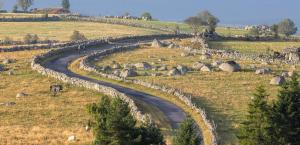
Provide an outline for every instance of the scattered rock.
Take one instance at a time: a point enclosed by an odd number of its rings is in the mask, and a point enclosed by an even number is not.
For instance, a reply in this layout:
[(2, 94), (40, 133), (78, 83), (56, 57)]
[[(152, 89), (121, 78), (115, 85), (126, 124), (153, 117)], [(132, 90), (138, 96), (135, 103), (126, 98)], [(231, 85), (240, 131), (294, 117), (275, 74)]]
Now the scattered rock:
[(167, 66), (163, 65), (164, 66), (161, 66), (157, 69), (160, 71), (166, 71), (167, 70)]
[(7, 106), (7, 107), (16, 105), (16, 103), (14, 102), (7, 102), (3, 103), (0, 103), (0, 106)]
[(293, 76), (295, 73), (294, 71), (289, 71), (288, 74), (289, 77)]
[(152, 73), (151, 76), (156, 77), (157, 76), (161, 76), (163, 74), (159, 73)]
[(213, 67), (219, 67), (222, 63), (222, 61), (214, 61), (212, 64)]
[(121, 72), (120, 70), (117, 70), (113, 71), (113, 74), (119, 76)]
[(134, 66), (139, 69), (148, 70), (149, 70), (153, 67), (148, 63), (146, 62), (142, 62), (140, 63), (136, 63)]
[(86, 125), (85, 128), (86, 131), (90, 131), (90, 126), (88, 125)]
[(285, 83), (285, 78), (281, 76), (276, 76), (272, 78), (270, 82), (271, 85), (283, 85), (281, 84)]
[(12, 71), (8, 71), (8, 75), (13, 75), (16, 74)]
[(192, 66), (193, 69), (196, 70), (200, 70), (204, 65), (205, 67), (205, 64), (201, 62), (195, 62)]
[(221, 64), (219, 67), (222, 71), (229, 72), (237, 72), (241, 70), (240, 65), (238, 64), (234, 61), (228, 61), (226, 62)]
[(77, 141), (76, 140), (76, 136), (74, 135), (72, 135), (68, 137), (68, 141), (71, 142)]
[(177, 69), (182, 75), (188, 72), (189, 71), (187, 66), (182, 65), (178, 65), (177, 68)]
[(288, 72), (283, 72), (281, 75), (281, 76), (286, 78), (290, 76), (289, 75)]
[(9, 64), (15, 62), (13, 60), (9, 59), (5, 59), (1, 62), (4, 64)]
[(121, 65), (118, 63), (113, 63), (112, 66), (113, 69), (121, 69)]
[(16, 96), (17, 100), (19, 98), (23, 98), (27, 96), (28, 95), (22, 92), (20, 94), (19, 92)]
[(255, 74), (259, 75), (260, 74), (270, 74), (271, 73), (271, 69), (269, 68), (260, 68), (262, 69), (257, 69), (255, 73)]
[(186, 52), (185, 52), (181, 53), (182, 58), (183, 57), (187, 57), (192, 55), (191, 54)]
[(172, 48), (170, 49), (175, 48), (175, 44), (171, 43), (168, 47), (168, 48)]
[(125, 69), (121, 71), (120, 76), (124, 78), (129, 77), (134, 77), (138, 75), (137, 72), (133, 71), (135, 70), (129, 69)]
[(167, 60), (165, 58), (161, 58), (157, 60), (160, 62), (165, 61)]
[(209, 66), (205, 65), (201, 68), (202, 73), (203, 72), (211, 72), (212, 70)]
[(164, 44), (160, 41), (158, 39), (154, 39), (151, 46), (155, 48), (159, 48), (164, 47)]
[(177, 68), (173, 68), (166, 74), (169, 76), (176, 76), (181, 75), (181, 73), (178, 69), (177, 71)]
[(201, 55), (200, 59), (203, 60), (211, 59), (211, 55), (207, 54), (202, 54), (204, 55)]

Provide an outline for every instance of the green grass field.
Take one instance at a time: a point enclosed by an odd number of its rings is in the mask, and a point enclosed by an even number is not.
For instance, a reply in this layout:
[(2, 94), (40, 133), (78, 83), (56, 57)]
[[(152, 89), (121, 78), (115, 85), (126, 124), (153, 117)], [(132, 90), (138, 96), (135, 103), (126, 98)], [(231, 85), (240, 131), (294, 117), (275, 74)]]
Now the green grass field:
[(269, 50), (271, 50), (281, 52), (284, 48), (289, 47), (300, 47), (300, 42), (260, 42), (234, 41), (211, 41), (213, 42), (209, 42), (211, 48), (216, 49), (230, 49), (238, 51), (244, 53), (259, 53), (261, 54), (265, 53)]
[[(193, 71), (185, 75), (176, 77), (164, 76), (140, 76), (132, 78), (147, 81), (180, 89), (187, 93), (193, 94), (195, 100), (198, 104), (206, 109), (208, 113), (218, 125), (218, 131), (222, 145), (223, 144), (237, 143), (236, 135), (241, 122), (243, 119), (249, 102), (253, 92), (258, 85), (262, 85), (266, 86), (268, 91), (271, 95), (270, 100), (275, 99), (276, 92), (279, 88), (275, 86), (270, 86), (269, 82), (273, 75), (274, 74), (280, 74), (284, 71), (288, 71), (290, 67), (285, 65), (275, 64), (265, 66), (258, 62), (245, 61), (241, 60), (236, 60), (244, 70), (242, 72), (232, 73), (227, 73), (218, 71), (210, 72), (203, 72)], [(108, 65), (115, 61), (121, 64), (129, 63), (146, 62), (157, 65), (166, 64), (169, 69), (180, 64), (181, 65), (185, 65), (191, 67), (194, 62), (201, 61), (199, 56), (183, 57), (179, 55), (184, 51), (164, 48), (163, 49), (147, 47), (142, 47), (142, 48), (132, 51), (114, 54), (96, 63), (99, 66)], [(255, 70), (251, 71), (247, 69), (250, 65), (254, 65), (257, 67), (270, 67), (274, 73), (269, 75), (256, 75)], [(214, 58), (210, 60), (204, 60), (201, 62), (211, 63), (215, 60), (221, 60), (225, 61), (227, 59), (218, 58)], [(167, 61), (159, 62), (159, 58), (165, 58)], [(300, 71), (298, 67), (296, 71)], [(150, 73), (154, 71), (146, 71)], [(163, 71), (160, 73), (167, 73)], [(144, 71), (139, 71), (143, 73)]]
[(9, 37), (14, 40), (18, 40), (22, 41), (24, 36), (27, 34), (37, 34), (41, 40), (47, 39), (52, 40), (65, 41), (69, 41), (72, 34), (74, 30), (77, 30), (84, 34), (88, 39), (94, 39), (103, 37), (114, 36), (142, 35), (153, 34), (159, 34), (162, 32), (153, 30), (146, 29), (119, 25), (115, 25), (99, 23), (87, 22), (0, 22), (0, 39), (4, 39), (4, 37)]

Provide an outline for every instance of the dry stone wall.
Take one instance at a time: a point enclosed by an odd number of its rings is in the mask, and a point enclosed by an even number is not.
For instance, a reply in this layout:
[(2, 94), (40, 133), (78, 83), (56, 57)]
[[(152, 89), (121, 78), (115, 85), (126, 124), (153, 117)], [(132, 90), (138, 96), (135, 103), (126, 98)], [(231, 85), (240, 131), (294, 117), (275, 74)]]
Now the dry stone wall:
[[(172, 38), (176, 35), (148, 35), (146, 36), (130, 36), (124, 37), (106, 38), (94, 40), (79, 42), (73, 45), (55, 49), (50, 50), (49, 52), (34, 57), (31, 64), (32, 69), (35, 70), (43, 75), (57, 79), (63, 82), (97, 91), (109, 96), (115, 97), (119, 97), (125, 101), (128, 102), (131, 109), (131, 113), (135, 116), (135, 118), (141, 121), (145, 121), (145, 119), (149, 119), (149, 116), (141, 113), (137, 107), (132, 99), (128, 96), (110, 87), (108, 87), (92, 82), (88, 81), (78, 78), (71, 77), (63, 73), (50, 69), (49, 69), (42, 65), (47, 61), (52, 60), (50, 59), (61, 55), (75, 52), (79, 50), (86, 50), (92, 47), (104, 45), (109, 43), (120, 42), (124, 41), (129, 42), (134, 40), (136, 42), (137, 40), (140, 41), (158, 38), (164, 39), (165, 38)], [(181, 37), (186, 37), (186, 35), (182, 35)]]
[(205, 110), (194, 104), (191, 99), (191, 95), (185, 93), (180, 90), (173, 88), (156, 84), (151, 83), (138, 80), (131, 80), (124, 78), (111, 74), (107, 74), (100, 71), (98, 71), (97, 67), (92, 65), (92, 63), (95, 59), (100, 60), (104, 58), (104, 57), (117, 52), (131, 50), (137, 47), (137, 45), (130, 45), (128, 46), (123, 46), (115, 47), (111, 49), (102, 51), (85, 57), (80, 63), (80, 68), (87, 71), (96, 73), (101, 76), (107, 78), (125, 82), (130, 83), (138, 84), (139, 85), (153, 89), (161, 91), (175, 96), (182, 101), (188, 106), (192, 109), (199, 113), (201, 116), (206, 125), (209, 129), (212, 137), (212, 143), (215, 145), (217, 144), (217, 137), (216, 126), (213, 121), (209, 120)]

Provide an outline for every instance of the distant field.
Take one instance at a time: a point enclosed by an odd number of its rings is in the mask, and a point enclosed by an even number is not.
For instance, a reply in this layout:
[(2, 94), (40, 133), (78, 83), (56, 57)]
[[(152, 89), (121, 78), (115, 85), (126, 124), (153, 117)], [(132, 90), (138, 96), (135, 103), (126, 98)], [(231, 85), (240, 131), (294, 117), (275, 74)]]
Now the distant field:
[[(150, 25), (158, 27), (168, 28), (173, 29), (178, 25), (181, 31), (192, 32), (192, 31), (188, 25), (184, 23), (177, 22), (159, 21), (153, 21), (135, 20), (117, 19), (113, 19), (116, 20), (125, 21), (133, 23), (140, 23), (146, 25)], [(217, 27), (216, 32), (221, 35), (225, 36), (232, 35), (243, 35), (247, 33), (249, 32), (243, 29), (235, 29), (231, 28), (231, 29), (223, 27)]]
[(230, 49), (238, 51), (244, 53), (266, 53), (268, 49), (271, 50), (280, 52), (281, 51), (285, 48), (290, 47), (300, 47), (300, 42), (258, 42), (240, 41), (211, 41), (213, 42), (209, 42), (211, 48), (218, 49)]
[(93, 39), (102, 37), (113, 36), (141, 35), (154, 34), (158, 34), (162, 32), (153, 30), (124, 26), (99, 23), (85, 22), (0, 22), (0, 40), (7, 36), (16, 40), (23, 40), (23, 37), (27, 34), (37, 34), (42, 40), (47, 39), (51, 40), (68, 41), (74, 30), (77, 30), (84, 34), (88, 39)]
[[(267, 87), (268, 92), (272, 95), (269, 99), (273, 99), (278, 88), (278, 87), (269, 85), (269, 82), (272, 77), (272, 74), (268, 75), (255, 75), (255, 71), (248, 71), (246, 68), (253, 64), (257, 67), (267, 67), (258, 62), (254, 62), (239, 60), (236, 61), (241, 64), (241, 66), (245, 71), (234, 73), (227, 73), (218, 71), (214, 72), (202, 72), (194, 71), (182, 76), (175, 77), (163, 76), (140, 76), (132, 78), (134, 79), (139, 79), (180, 89), (195, 96), (194, 100), (201, 106), (205, 108), (213, 119), (217, 123), (221, 144), (225, 144), (236, 143), (237, 139), (235, 135), (240, 124), (239, 124), (244, 117), (248, 104), (253, 92), (257, 86), (261, 84)], [(143, 47), (134, 51), (120, 53), (112, 55), (96, 63), (99, 66), (108, 65), (115, 61), (121, 64), (129, 63), (146, 62), (156, 65), (166, 64), (169, 69), (180, 64), (181, 65), (185, 65), (191, 67), (194, 62), (201, 61), (198, 56), (185, 57), (179, 56), (183, 51), (173, 49), (161, 48), (163, 49), (147, 47)], [(282, 71), (287, 71), (290, 69), (288, 66), (276, 64), (266, 66), (273, 70), (275, 74), (281, 74)], [(210, 60), (203, 60), (203, 62), (210, 64), (214, 60), (221, 60), (225, 61), (227, 59), (218, 58), (214, 58)], [(166, 71), (154, 71), (146, 71), (148, 73), (157, 72), (166, 73)], [(160, 62), (157, 59), (165, 57), (166, 61)], [(145, 71), (139, 71), (142, 75)], [(296, 71), (300, 71), (298, 67)]]
[[(0, 13), (0, 18), (7, 18), (5, 19), (12, 18), (39, 18), (44, 16), (44, 14), (38, 14), (22, 13)], [(55, 16), (57, 15), (55, 14), (49, 14), (48, 16), (50, 17)]]

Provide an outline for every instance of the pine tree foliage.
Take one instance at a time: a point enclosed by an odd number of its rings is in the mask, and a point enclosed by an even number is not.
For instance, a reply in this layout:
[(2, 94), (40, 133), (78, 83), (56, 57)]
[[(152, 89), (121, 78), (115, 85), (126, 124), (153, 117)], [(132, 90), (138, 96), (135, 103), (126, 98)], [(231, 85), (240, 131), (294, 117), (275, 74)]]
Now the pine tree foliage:
[(269, 135), (268, 133), (270, 126), (268, 122), (268, 113), (269, 107), (267, 103), (267, 99), (268, 95), (265, 90), (262, 86), (261, 86), (256, 89), (256, 93), (253, 94), (253, 98), (251, 102), (249, 104), (248, 110), (248, 114), (246, 117), (246, 121), (242, 123), (241, 131), (239, 136), (241, 144), (246, 145), (268, 145), (269, 143)]
[(201, 139), (199, 134), (197, 130), (198, 130), (198, 128), (195, 123), (195, 122), (192, 118), (188, 117), (180, 126), (176, 133), (176, 134), (173, 140), (173, 145), (200, 145), (202, 139)]

